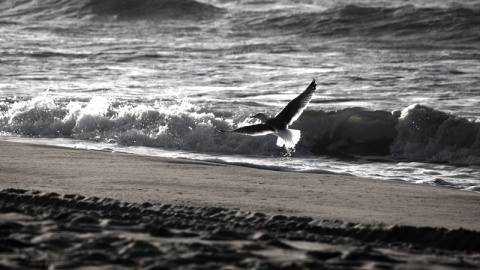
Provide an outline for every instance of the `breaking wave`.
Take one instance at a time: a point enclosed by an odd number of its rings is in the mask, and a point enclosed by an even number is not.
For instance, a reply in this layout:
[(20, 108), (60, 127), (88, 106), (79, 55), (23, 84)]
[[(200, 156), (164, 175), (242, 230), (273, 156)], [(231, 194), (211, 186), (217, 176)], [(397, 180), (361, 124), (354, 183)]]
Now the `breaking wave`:
[(480, 164), (480, 121), (472, 121), (424, 106), (416, 104), (406, 108), (402, 111), (397, 127), (398, 135), (391, 147), (392, 155), (411, 160), (424, 160), (432, 162), (448, 162), (456, 164)]
[[(235, 134), (216, 133), (215, 128), (228, 129), (253, 123), (243, 117), (237, 117), (237, 122), (231, 120), (225, 113), (205, 110), (185, 101), (153, 101), (142, 103), (121, 102), (102, 97), (94, 97), (90, 100), (79, 100), (67, 101), (44, 96), (23, 100), (5, 100), (0, 103), (0, 134), (48, 138), (65, 138), (112, 143), (129, 146), (141, 146), (209, 153), (259, 155), (279, 155), (282, 150), (276, 147), (274, 137), (252, 137)], [(398, 159), (468, 165), (480, 165), (480, 122), (473, 121), (420, 105), (412, 105), (400, 112), (372, 111), (361, 108), (348, 108), (337, 111), (306, 111), (291, 128), (303, 130), (301, 139), (297, 146), (297, 155), (322, 155), (337, 154), (378, 156), (385, 155)]]

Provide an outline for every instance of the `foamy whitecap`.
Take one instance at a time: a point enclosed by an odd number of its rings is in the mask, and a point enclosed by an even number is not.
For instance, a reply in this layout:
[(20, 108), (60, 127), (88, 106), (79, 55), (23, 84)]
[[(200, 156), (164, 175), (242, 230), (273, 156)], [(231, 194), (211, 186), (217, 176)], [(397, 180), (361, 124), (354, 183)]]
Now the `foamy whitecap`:
[[(113, 143), (131, 146), (143, 146), (190, 151), (229, 154), (268, 155), (278, 152), (274, 137), (252, 137), (235, 134), (223, 134), (215, 132), (215, 129), (228, 129), (254, 123), (249, 118), (241, 118), (241, 122), (236, 123), (185, 101), (156, 101), (148, 103), (122, 102), (99, 96), (94, 97), (87, 101), (65, 101), (46, 96), (42, 96), (28, 100), (20, 101), (10, 104), (4, 103), (1, 115), (1, 132), (36, 137), (68, 137), (76, 139)], [(301, 139), (297, 147), (297, 155), (324, 154), (339, 152), (355, 155), (387, 155), (391, 153), (392, 157), (409, 160), (419, 160), (457, 164), (480, 164), (480, 142), (479, 137), (480, 123), (455, 116), (420, 105), (412, 105), (402, 111), (400, 118), (390, 112), (380, 111), (371, 111), (361, 108), (348, 108), (343, 110), (327, 112), (319, 111), (308, 111), (291, 127), (302, 131)]]

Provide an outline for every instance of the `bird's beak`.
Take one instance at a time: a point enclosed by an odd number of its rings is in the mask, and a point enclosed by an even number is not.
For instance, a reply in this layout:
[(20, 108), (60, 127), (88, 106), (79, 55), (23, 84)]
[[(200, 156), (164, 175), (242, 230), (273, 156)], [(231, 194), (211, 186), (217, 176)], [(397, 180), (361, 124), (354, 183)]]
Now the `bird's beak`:
[(255, 115), (253, 115), (248, 118), (256, 118)]

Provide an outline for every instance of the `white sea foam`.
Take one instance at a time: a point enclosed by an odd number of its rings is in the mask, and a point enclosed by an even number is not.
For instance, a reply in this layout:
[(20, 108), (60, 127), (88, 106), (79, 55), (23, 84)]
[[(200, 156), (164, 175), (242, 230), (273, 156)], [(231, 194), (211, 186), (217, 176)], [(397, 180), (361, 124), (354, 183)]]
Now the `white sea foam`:
[[(269, 155), (277, 152), (274, 137), (252, 137), (235, 134), (220, 134), (215, 132), (215, 128), (226, 129), (253, 123), (245, 118), (239, 118), (240, 122), (235, 123), (223, 117), (221, 112), (214, 113), (185, 101), (155, 101), (148, 104), (116, 101), (106, 97), (96, 96), (88, 101), (60, 100), (45, 95), (31, 99), (2, 105), (0, 128), (0, 132), (37, 137), (68, 137), (77, 139), (116, 143), (122, 145), (159, 147), (169, 149), (227, 154)], [(391, 151), (393, 156), (401, 159), (430, 161), (466, 165), (480, 165), (480, 144), (479, 139), (480, 123), (458, 117), (420, 105), (413, 105), (403, 110), (399, 119), (389, 112), (353, 108), (330, 112), (308, 111), (291, 127), (302, 131), (302, 136), (297, 147), (298, 154), (307, 155), (311, 153), (328, 154), (334, 151), (355, 155), (384, 155)]]

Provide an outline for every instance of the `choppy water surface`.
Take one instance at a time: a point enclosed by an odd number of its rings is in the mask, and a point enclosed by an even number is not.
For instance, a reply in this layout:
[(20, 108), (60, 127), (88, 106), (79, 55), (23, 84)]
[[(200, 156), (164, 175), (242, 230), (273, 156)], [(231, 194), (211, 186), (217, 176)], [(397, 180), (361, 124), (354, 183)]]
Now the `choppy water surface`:
[[(26, 1), (0, 1), (0, 131), (4, 140), (18, 140), (96, 149), (109, 149), (144, 154), (216, 161), (276, 170), (339, 173), (440, 185), (478, 191), (480, 187), (480, 53), (480, 5), (475, 1), (303, 1), (284, 0), (275, 2), (247, 1), (179, 1), (157, 0), (128, 1), (66, 0)], [(274, 114), (306, 87), (312, 78), (317, 78), (318, 90), (307, 111), (292, 127), (303, 131), (294, 158), (284, 158), (273, 137), (248, 137), (232, 134), (216, 134), (214, 128), (232, 128), (252, 123), (247, 117), (254, 111)]]

